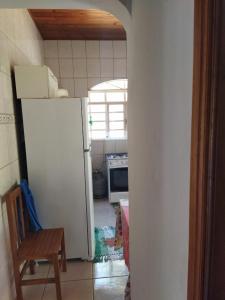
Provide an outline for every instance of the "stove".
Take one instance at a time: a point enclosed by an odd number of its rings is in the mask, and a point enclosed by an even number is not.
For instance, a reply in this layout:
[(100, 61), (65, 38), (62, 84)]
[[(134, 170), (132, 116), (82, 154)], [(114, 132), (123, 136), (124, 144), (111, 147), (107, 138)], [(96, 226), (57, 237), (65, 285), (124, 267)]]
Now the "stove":
[(128, 154), (126, 153), (110, 153), (106, 154), (107, 169), (108, 177), (108, 186), (109, 202), (112, 203), (120, 202), (121, 199), (128, 199)]
[(108, 168), (124, 167), (128, 167), (128, 154), (126, 153), (108, 153), (110, 154), (106, 154), (106, 160)]
[(128, 159), (128, 153), (108, 153), (107, 155), (106, 153), (106, 158), (107, 160), (118, 159)]

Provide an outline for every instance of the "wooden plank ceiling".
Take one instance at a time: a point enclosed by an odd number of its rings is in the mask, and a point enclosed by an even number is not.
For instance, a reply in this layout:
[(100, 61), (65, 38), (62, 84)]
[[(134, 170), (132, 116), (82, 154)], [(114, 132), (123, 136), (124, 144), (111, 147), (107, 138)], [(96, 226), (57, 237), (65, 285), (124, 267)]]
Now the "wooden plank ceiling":
[(87, 10), (83, 10), (41, 9), (30, 9), (29, 11), (31, 16), (36, 24), (43, 38), (43, 39), (54, 40), (60, 39), (61, 40), (126, 40), (126, 33), (122, 24), (119, 20), (109, 13), (102, 11), (93, 9)]

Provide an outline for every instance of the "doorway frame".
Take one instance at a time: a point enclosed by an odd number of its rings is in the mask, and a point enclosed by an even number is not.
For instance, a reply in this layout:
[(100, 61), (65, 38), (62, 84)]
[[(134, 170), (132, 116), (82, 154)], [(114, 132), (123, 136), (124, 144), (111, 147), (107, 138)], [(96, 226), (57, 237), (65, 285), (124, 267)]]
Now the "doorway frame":
[(221, 16), (220, 9), (221, 0), (195, 0), (194, 25), (194, 53), (193, 76), (192, 126), (191, 155), (190, 197), (189, 239), (188, 289), (187, 300), (208, 300), (208, 295), (209, 273), (211, 258), (210, 254), (212, 249), (211, 241), (212, 237), (212, 227), (214, 222), (213, 209), (213, 192), (215, 187), (214, 176), (214, 171), (216, 155), (215, 150), (217, 139), (216, 135), (217, 125), (217, 120), (216, 107), (219, 100), (216, 96), (217, 85), (219, 81), (218, 74), (218, 60), (219, 40), (218, 36), (220, 20)]

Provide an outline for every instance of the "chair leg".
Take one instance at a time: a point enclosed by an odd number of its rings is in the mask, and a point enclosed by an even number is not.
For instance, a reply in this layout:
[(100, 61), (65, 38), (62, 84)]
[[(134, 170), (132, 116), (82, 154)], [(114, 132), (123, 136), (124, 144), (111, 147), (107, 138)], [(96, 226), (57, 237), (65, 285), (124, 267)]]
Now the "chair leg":
[(58, 255), (55, 255), (53, 259), (53, 263), (54, 269), (55, 278), (56, 290), (57, 300), (62, 300), (61, 290), (60, 277), (60, 271), (59, 264)]
[(35, 274), (35, 261), (32, 260), (32, 262), (31, 260), (29, 266), (30, 270), (30, 274), (33, 275)]
[(67, 270), (66, 254), (65, 246), (65, 242), (64, 233), (63, 236), (61, 246), (62, 254), (61, 252), (62, 267), (63, 272), (66, 272)]
[(16, 296), (16, 300), (23, 300), (22, 288), (21, 284), (20, 273), (19, 268), (21, 267), (18, 265), (19, 266), (14, 266), (14, 272), (15, 280)]

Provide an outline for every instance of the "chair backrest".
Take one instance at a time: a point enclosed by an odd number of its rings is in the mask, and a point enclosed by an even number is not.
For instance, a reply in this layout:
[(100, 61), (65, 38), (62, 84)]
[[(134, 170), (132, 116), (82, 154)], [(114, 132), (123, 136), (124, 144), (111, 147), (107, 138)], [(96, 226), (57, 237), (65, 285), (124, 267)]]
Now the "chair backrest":
[(18, 248), (22, 241), (26, 236), (26, 230), (25, 217), (24, 219), (25, 214), (22, 197), (22, 193), (20, 187), (16, 187), (13, 191), (9, 192), (6, 199), (6, 203), (8, 219), (10, 238), (12, 253), (14, 258), (15, 258)]

